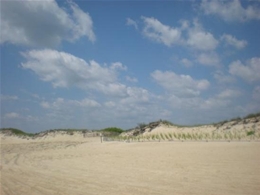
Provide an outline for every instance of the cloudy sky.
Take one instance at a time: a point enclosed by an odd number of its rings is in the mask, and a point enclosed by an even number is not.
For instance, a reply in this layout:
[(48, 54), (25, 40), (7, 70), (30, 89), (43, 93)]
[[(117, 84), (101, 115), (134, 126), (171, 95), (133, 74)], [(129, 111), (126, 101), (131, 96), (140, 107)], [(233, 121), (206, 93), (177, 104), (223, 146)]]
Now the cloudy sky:
[(140, 123), (163, 119), (169, 120), (174, 123), (188, 125), (215, 122), (260, 111), (260, 1), (245, 0), (215, 1), (210, 0), (194, 1), (121, 1), (65, 1), (43, 0), (41, 1), (1, 1), (1, 36), (0, 40), (1, 52), (1, 127), (14, 127), (30, 132), (38, 132), (44, 130), (58, 128), (79, 128), (98, 129), (111, 126), (115, 126), (127, 129), (135, 126)]

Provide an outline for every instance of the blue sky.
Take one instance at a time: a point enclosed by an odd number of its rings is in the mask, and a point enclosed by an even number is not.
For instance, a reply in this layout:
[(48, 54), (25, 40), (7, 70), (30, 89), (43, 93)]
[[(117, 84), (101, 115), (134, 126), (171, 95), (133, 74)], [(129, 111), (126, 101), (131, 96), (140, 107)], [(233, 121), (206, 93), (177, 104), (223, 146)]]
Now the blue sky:
[(47, 0), (49, 1), (1, 1), (1, 127), (14, 127), (30, 132), (37, 132), (48, 129), (61, 128), (79, 128), (98, 129), (111, 126), (115, 126), (127, 129), (135, 126), (140, 123), (163, 119), (169, 120), (174, 123), (190, 125), (215, 122), (260, 111), (260, 1), (214, 1), (210, 0), (194, 1), (62, 1)]

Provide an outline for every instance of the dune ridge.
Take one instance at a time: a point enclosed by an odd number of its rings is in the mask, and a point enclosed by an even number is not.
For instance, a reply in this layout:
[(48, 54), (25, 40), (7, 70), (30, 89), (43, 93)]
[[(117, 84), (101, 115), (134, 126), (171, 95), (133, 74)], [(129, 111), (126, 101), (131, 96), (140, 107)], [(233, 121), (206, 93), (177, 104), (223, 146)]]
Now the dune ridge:
[[(205, 125), (194, 127), (188, 127), (174, 126), (161, 121), (146, 125), (124, 132), (120, 135), (112, 135), (108, 138), (115, 138), (113, 142), (104, 140), (101, 144), (100, 132), (90, 131), (59, 131), (55, 130), (27, 136), (20, 132), (20, 136), (14, 134), (9, 130), (1, 131), (1, 144), (0, 167), (1, 172), (0, 183), (0, 195), (72, 195), (88, 195), (103, 194), (112, 195), (116, 194), (129, 195), (141, 195), (145, 194), (158, 195), (184, 194), (195, 195), (232, 195), (243, 194), (258, 195), (260, 190), (260, 171), (259, 167), (260, 161), (260, 142), (254, 142), (253, 139), (258, 139), (259, 125), (259, 118), (236, 122), (232, 121), (213, 125)], [(196, 135), (208, 135), (210, 131), (228, 132), (232, 135), (240, 131), (246, 133), (246, 137), (253, 140), (249, 142), (201, 142), (205, 137), (197, 142), (186, 141), (188, 133)], [(177, 142), (177, 138), (169, 136), (179, 135), (183, 136), (183, 132), (187, 136), (179, 138), (185, 142)], [(130, 144), (124, 140), (132, 139)], [(161, 141), (156, 140), (159, 134)], [(248, 136), (247, 132), (255, 132)], [(124, 141), (118, 142), (117, 137)], [(143, 139), (147, 142), (137, 142)], [(110, 134), (102, 134), (107, 137)], [(132, 133), (132, 136), (126, 135)]]

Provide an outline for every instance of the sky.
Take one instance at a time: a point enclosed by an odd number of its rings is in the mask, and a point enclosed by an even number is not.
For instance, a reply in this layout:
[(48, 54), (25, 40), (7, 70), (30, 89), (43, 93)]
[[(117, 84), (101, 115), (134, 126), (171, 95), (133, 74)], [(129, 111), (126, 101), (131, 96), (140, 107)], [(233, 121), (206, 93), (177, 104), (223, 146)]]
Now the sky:
[(11, 127), (34, 133), (49, 129), (66, 128), (97, 129), (115, 126), (124, 129), (132, 128), (141, 123), (147, 123), (161, 119), (184, 125), (205, 124), (242, 116), (260, 111), (260, 1), (243, 0), (218, 1), (214, 0), (188, 1), (59, 1), (50, 0), (32, 1), (5, 1), (1, 2), (0, 44), (1, 58), (1, 127)]

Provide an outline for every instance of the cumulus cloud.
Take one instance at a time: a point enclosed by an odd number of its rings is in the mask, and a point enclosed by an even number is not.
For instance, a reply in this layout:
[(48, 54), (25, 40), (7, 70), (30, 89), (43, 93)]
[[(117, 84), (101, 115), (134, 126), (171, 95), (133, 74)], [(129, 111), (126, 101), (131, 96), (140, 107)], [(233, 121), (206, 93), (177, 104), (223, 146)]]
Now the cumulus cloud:
[(43, 101), (40, 103), (41, 107), (46, 108), (46, 109), (51, 108), (51, 106), (47, 101)]
[(225, 84), (233, 83), (235, 82), (235, 78), (233, 76), (229, 75), (226, 74), (221, 71), (217, 70), (219, 71), (216, 71), (213, 75), (216, 80), (220, 83)]
[(247, 43), (247, 41), (243, 40), (239, 40), (235, 37), (231, 35), (227, 34), (223, 34), (220, 39), (220, 40), (224, 42), (225, 45), (229, 45), (234, 47), (238, 49), (244, 49), (242, 48), (246, 47)]
[(148, 91), (148, 90), (142, 88), (134, 87), (127, 87), (127, 97), (120, 100), (122, 104), (123, 103), (144, 103), (149, 101), (150, 99), (151, 94)]
[(137, 83), (138, 81), (138, 79), (134, 77), (126, 76), (126, 80), (130, 82)]
[(69, 107), (71, 106), (79, 108), (79, 107), (84, 108), (88, 107), (89, 108), (99, 107), (101, 106), (97, 101), (90, 99), (86, 98), (81, 100), (66, 100), (62, 98), (58, 98), (52, 102), (50, 102), (44, 101), (40, 103), (41, 106), (46, 109), (60, 109), (65, 107)]
[(218, 45), (218, 40), (214, 38), (214, 37), (211, 33), (204, 30), (197, 20), (194, 20), (193, 23), (193, 27), (188, 28), (188, 38), (186, 42), (187, 45), (192, 47), (195, 49), (207, 51), (210, 50), (214, 50)]
[(249, 5), (245, 8), (242, 6), (239, 0), (224, 1), (210, 0), (202, 0), (201, 5), (200, 5), (202, 10), (203, 10), (206, 15), (215, 15), (220, 17), (224, 20), (229, 22), (234, 21), (239, 21), (241, 22), (255, 19), (258, 20), (260, 19), (260, 11), (259, 7), (251, 5)]
[(217, 53), (213, 52), (209, 52), (207, 53), (202, 53), (197, 56), (197, 60), (200, 64), (208, 66), (215, 66), (219, 65), (220, 61), (219, 56), (218, 57)]
[(202, 92), (200, 91), (206, 90), (209, 86), (210, 85), (209, 81), (205, 80), (206, 79), (200, 80), (196, 80), (191, 77), (192, 76), (186, 75), (179, 75), (171, 71), (167, 71), (163, 72), (159, 70), (155, 70), (151, 75), (154, 80), (167, 91), (177, 96), (197, 96)]
[[(72, 99), (58, 98), (44, 102), (41, 102), (40, 105), (45, 109), (46, 115), (45, 114), (46, 119), (45, 120), (50, 122), (53, 121), (56, 123), (58, 122), (69, 124), (73, 121), (73, 123), (78, 122), (84, 127), (93, 128), (103, 128), (114, 123), (118, 126), (127, 127), (125, 126), (132, 127), (132, 125), (140, 120), (140, 116), (144, 120), (148, 116), (155, 116), (154, 114), (156, 110), (160, 110), (156, 105), (150, 106), (146, 106), (151, 104), (150, 98), (151, 94), (146, 90), (141, 88), (127, 87), (127, 96), (123, 98), (116, 98), (105, 96), (98, 101), (94, 98), (86, 98), (78, 100)], [(150, 118), (147, 122), (152, 120)]]
[(235, 76), (241, 77), (243, 79), (248, 82), (254, 82), (260, 80), (260, 58), (254, 57), (256, 58), (251, 58), (251, 59), (247, 61), (245, 65), (240, 61), (239, 60), (232, 62), (229, 66), (229, 70), (230, 74), (234, 75)]
[(9, 112), (11, 113), (6, 113), (4, 116), (4, 118), (11, 119), (20, 118), (20, 115), (18, 113), (14, 112)]
[(114, 63), (110, 66), (102, 66), (93, 60), (88, 62), (80, 58), (74, 56), (68, 53), (56, 51), (57, 50), (44, 49), (46, 50), (33, 50), (26, 52), (21, 53), (27, 61), (21, 64), (22, 68), (31, 70), (39, 76), (41, 80), (52, 83), (53, 87), (57, 87), (68, 88), (73, 86), (88, 90), (92, 90), (104, 93), (110, 95), (116, 95), (123, 96), (126, 90), (126, 86), (118, 82), (117, 75), (118, 70), (126, 70), (125, 66), (118, 62)]
[(171, 46), (177, 44), (179, 44), (181, 41), (181, 30), (177, 28), (173, 28), (169, 26), (163, 24), (158, 20), (156, 18), (142, 17), (144, 24), (143, 34), (147, 37), (152, 40), (163, 44), (167, 46)]
[[(41, 80), (52, 83), (53, 87), (67, 88), (76, 87), (88, 91), (100, 93), (106, 95), (106, 98), (119, 98), (123, 102), (128, 102), (135, 103), (148, 101), (151, 95), (146, 89), (135, 87), (130, 87), (121, 83), (118, 79), (118, 72), (128, 68), (119, 62), (113, 63), (110, 66), (106, 65), (102, 66), (94, 61), (87, 62), (84, 60), (67, 53), (46, 49), (48, 50), (33, 50), (22, 53), (26, 60), (21, 66), (25, 69), (29, 69), (39, 76)], [(98, 106), (99, 104), (93, 100), (85, 99), (80, 101), (67, 101), (66, 104), (83, 106)], [(59, 99), (51, 105), (49, 102), (43, 101), (39, 104), (44, 108), (50, 108), (65, 101), (64, 99)]]
[(117, 70), (127, 70), (127, 67), (125, 66), (120, 62), (114, 62), (116, 63), (112, 63), (111, 68), (111, 69), (115, 70), (119, 69)]
[(18, 97), (17, 96), (3, 95), (1, 93), (0, 99), (1, 101), (8, 100), (6, 101), (13, 100), (18, 100)]
[(180, 63), (186, 67), (191, 67), (193, 64), (193, 62), (186, 58), (184, 58), (180, 60)]
[[(218, 41), (211, 33), (204, 30), (202, 26), (197, 19), (194, 20), (192, 26), (190, 26), (189, 22), (185, 20), (180, 21), (181, 25), (180, 27), (171, 27), (166, 25), (162, 23), (157, 19), (152, 17), (151, 18), (147, 17), (142, 17), (144, 23), (143, 34), (150, 39), (159, 43), (161, 43), (167, 46), (179, 45), (192, 47), (194, 49), (200, 50), (204, 51), (213, 50), (218, 46)], [(187, 32), (187, 36), (183, 35)]]
[[(222, 110), (232, 102), (230, 100), (226, 98), (210, 97), (205, 99), (201, 97), (197, 96), (189, 97), (182, 98), (184, 97), (179, 97), (175, 95), (171, 95), (168, 99), (169, 102), (172, 107), (175, 108), (188, 111), (191, 113), (196, 112), (194, 113), (199, 113), (202, 115), (204, 115), (206, 110), (208, 111), (214, 109), (217, 111), (220, 109)], [(213, 113), (206, 112), (208, 116), (212, 114)], [(194, 115), (192, 118), (193, 118), (194, 121)]]
[(70, 3), (73, 14), (72, 19), (73, 17), (73, 24), (71, 28), (73, 31), (72, 35), (73, 35), (72, 39), (71, 40), (73, 41), (78, 39), (81, 37), (86, 36), (90, 41), (94, 42), (96, 38), (96, 37), (93, 31), (93, 23), (92, 19), (90, 15), (79, 8), (78, 5), (72, 2)]
[(138, 27), (137, 22), (130, 18), (127, 18), (126, 21), (126, 25), (130, 26), (134, 26), (134, 27), (137, 31)]
[(55, 0), (50, 0), (46, 1), (7, 1), (1, 2), (1, 20), (0, 24), (1, 32), (1, 36), (0, 43), (4, 43), (7, 42), (13, 44), (34, 46), (47, 47), (57, 46), (62, 40), (75, 41), (84, 36), (94, 43), (95, 39), (95, 35), (93, 31), (93, 23), (89, 14), (81, 10), (75, 3), (71, 2), (68, 3), (71, 13), (57, 4)]
[(226, 99), (233, 98), (237, 97), (241, 95), (241, 92), (237, 90), (227, 89), (224, 90), (216, 96), (219, 98)]

